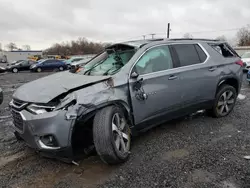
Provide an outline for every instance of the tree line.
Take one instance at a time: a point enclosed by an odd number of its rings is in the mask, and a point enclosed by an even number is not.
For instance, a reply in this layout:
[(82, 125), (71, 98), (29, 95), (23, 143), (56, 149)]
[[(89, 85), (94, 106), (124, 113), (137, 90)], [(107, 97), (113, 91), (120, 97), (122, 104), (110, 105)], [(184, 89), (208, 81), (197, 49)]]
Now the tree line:
[(77, 40), (73, 40), (70, 42), (66, 42), (60, 43), (62, 44), (57, 43), (53, 45), (49, 48), (45, 50), (44, 49), (44, 54), (48, 55), (77, 55), (92, 54), (96, 54), (102, 51), (106, 45), (109, 45), (106, 43), (91, 42), (83, 38), (78, 38)]

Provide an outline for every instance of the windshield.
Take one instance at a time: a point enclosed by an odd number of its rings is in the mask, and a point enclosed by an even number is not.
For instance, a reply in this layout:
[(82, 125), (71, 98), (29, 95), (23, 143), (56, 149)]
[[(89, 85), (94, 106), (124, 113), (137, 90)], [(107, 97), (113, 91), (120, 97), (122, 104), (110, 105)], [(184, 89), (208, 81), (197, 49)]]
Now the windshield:
[(250, 52), (247, 52), (243, 54), (242, 57), (243, 58), (250, 58)]
[(108, 49), (104, 52), (95, 58), (91, 61), (87, 63), (79, 73), (79, 74), (92, 75), (112, 75), (118, 72), (132, 57), (135, 53), (136, 51), (137, 50), (129, 48), (131, 49), (116, 50), (112, 49)]
[(44, 62), (46, 60), (42, 59), (44, 60), (40, 60), (36, 63), (39, 64), (40, 64)]

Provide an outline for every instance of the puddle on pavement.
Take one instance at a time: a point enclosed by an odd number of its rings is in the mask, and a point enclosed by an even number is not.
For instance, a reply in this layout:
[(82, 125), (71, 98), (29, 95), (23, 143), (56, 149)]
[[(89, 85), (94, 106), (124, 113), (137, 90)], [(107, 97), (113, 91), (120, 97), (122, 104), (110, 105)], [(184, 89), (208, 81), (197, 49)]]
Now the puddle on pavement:
[(200, 169), (196, 169), (196, 171), (195, 169), (191, 175), (191, 178), (193, 182), (207, 183), (211, 182), (216, 179), (216, 176), (213, 174), (205, 170)]
[(171, 161), (169, 160), (176, 159), (180, 159), (185, 157), (189, 155), (189, 151), (186, 149), (177, 149), (179, 150), (170, 151), (166, 152), (163, 156), (163, 159), (166, 160)]
[(23, 152), (19, 152), (21, 153), (17, 153), (10, 156), (4, 157), (0, 157), (0, 168), (1, 168), (9, 163), (13, 162), (25, 156), (26, 154)]
[(35, 187), (39, 188), (48, 187), (54, 187), (54, 185), (63, 184), (70, 185), (70, 187), (77, 187), (92, 188), (97, 187), (97, 185), (102, 183), (106, 181), (111, 175), (113, 170), (118, 167), (106, 165), (100, 160), (98, 156), (95, 156), (82, 161), (78, 166), (72, 164), (66, 165), (68, 164), (62, 165), (59, 169), (55, 169), (55, 171), (47, 170), (46, 169), (39, 173), (35, 177), (31, 177), (27, 182), (22, 182), (22, 184), (16, 184), (12, 186), (15, 187), (24, 188), (29, 187)]

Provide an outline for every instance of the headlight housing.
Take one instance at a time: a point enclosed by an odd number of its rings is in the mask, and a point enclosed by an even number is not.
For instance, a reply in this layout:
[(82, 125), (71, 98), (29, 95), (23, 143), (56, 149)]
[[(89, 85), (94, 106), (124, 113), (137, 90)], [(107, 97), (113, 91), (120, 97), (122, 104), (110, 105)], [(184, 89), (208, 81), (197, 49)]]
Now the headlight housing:
[(54, 106), (47, 106), (32, 104), (28, 106), (27, 105), (27, 110), (34, 114), (39, 115), (37, 114), (42, 114), (44, 113), (53, 111), (55, 108)]

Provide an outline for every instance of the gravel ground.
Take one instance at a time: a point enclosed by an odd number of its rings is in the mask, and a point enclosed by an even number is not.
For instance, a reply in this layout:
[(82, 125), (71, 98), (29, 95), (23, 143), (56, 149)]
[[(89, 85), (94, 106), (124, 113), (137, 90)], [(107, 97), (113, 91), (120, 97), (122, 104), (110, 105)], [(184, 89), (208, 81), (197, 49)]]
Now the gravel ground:
[(250, 127), (249, 123), (250, 95), (250, 88), (246, 82), (243, 85), (241, 92), (246, 98), (237, 101), (235, 109), (228, 117), (219, 119), (210, 118), (201, 112), (188, 117), (172, 121), (151, 130), (134, 139), (131, 152), (131, 156), (128, 162), (117, 166), (109, 166), (102, 163), (98, 156), (93, 156), (79, 162), (79, 166), (71, 165), (54, 160), (43, 158), (30, 149), (22, 142), (16, 141), (12, 133), (12, 124), (8, 104), (15, 89), (22, 84), (52, 73), (30, 73), (28, 72), (15, 74), (9, 73), (0, 75), (0, 84), (4, 91), (4, 95), (5, 99), (4, 103), (0, 108), (0, 187), (55, 187), (59, 188), (70, 187), (94, 187), (107, 188), (134, 187), (139, 188), (156, 187), (201, 188), (205, 187), (226, 188), (246, 188), (250, 187), (250, 161), (243, 158), (245, 156), (250, 154)]

